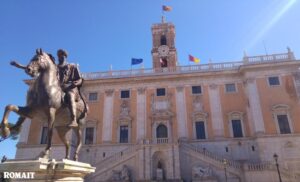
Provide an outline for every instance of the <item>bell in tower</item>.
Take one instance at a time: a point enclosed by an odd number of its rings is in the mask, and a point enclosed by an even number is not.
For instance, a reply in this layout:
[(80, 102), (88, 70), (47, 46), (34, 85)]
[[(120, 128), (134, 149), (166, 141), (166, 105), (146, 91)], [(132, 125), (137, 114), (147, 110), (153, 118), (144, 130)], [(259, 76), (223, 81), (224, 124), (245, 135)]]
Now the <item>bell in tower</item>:
[(176, 68), (177, 62), (177, 54), (175, 46), (175, 28), (173, 24), (165, 22), (163, 18), (161, 23), (155, 24), (152, 27), (152, 38), (153, 42), (152, 51), (153, 67), (157, 70), (162, 70), (162, 68)]

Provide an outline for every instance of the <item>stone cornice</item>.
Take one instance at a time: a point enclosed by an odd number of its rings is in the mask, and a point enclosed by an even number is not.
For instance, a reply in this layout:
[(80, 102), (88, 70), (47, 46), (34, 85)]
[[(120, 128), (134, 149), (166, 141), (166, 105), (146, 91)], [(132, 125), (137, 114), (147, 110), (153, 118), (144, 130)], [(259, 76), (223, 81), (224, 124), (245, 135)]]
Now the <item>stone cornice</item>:
[(114, 92), (114, 89), (107, 89), (109, 90), (105, 90), (106, 97), (107, 96), (112, 96)]

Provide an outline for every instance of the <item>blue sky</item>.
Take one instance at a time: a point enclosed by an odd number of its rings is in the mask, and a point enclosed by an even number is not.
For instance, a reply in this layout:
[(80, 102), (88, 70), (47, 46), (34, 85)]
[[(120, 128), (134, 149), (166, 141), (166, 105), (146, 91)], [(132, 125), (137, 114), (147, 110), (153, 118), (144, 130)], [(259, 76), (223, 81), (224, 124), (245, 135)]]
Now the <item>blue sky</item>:
[[(10, 60), (17, 60), (25, 65), (34, 54), (36, 48), (42, 48), (46, 51), (56, 56), (56, 49), (63, 48), (69, 52), (69, 61), (79, 63), (81, 72), (107, 71), (112, 64), (113, 70), (123, 70), (130, 69), (130, 61), (132, 57), (143, 58), (145, 68), (151, 68), (152, 64), (151, 55), (151, 24), (161, 22), (161, 5), (168, 5), (173, 7), (173, 11), (165, 13), (167, 21), (174, 23), (176, 28), (176, 45), (180, 65), (189, 65), (187, 54), (191, 54), (201, 59), (201, 63), (206, 64), (210, 58), (213, 62), (238, 61), (242, 59), (244, 50), (249, 55), (260, 55), (265, 54), (264, 41), (268, 54), (286, 52), (286, 47), (290, 46), (297, 58), (300, 53), (300, 0), (162, 0), (91, 0), (87, 1), (77, 0), (32, 0), (28, 1), (8, 0), (1, 0), (0, 5), (0, 81), (1, 85), (0, 104), (1, 115), (6, 104), (24, 105), (27, 87), (22, 80), (29, 78), (24, 72), (9, 65)], [(10, 158), (14, 158), (16, 141), (8, 140), (0, 143), (0, 157), (5, 154)], [(10, 121), (15, 122), (17, 117), (12, 114)]]

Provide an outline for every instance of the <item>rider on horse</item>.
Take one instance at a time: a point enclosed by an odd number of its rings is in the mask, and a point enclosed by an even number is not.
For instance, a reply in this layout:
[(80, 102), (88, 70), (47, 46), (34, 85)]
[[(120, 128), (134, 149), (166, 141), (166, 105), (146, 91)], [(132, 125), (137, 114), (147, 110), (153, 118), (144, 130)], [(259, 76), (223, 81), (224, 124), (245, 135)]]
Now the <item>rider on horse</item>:
[(77, 66), (73, 64), (67, 63), (67, 57), (68, 55), (66, 51), (60, 48), (57, 52), (58, 60), (59, 62), (57, 66), (58, 66), (59, 79), (62, 90), (64, 91), (66, 95), (64, 101), (68, 106), (69, 110), (71, 114), (71, 120), (68, 125), (70, 127), (74, 127), (78, 125), (78, 124), (76, 120), (76, 103), (80, 98), (80, 93), (79, 87), (81, 87), (83, 82), (81, 75)]

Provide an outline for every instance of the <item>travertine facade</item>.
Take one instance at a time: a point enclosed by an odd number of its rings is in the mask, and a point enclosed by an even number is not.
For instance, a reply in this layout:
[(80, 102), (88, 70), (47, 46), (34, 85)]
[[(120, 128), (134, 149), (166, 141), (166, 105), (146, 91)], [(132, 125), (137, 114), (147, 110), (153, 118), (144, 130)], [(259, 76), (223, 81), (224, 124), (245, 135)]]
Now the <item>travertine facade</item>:
[[(300, 91), (300, 63), (289, 49), (287, 53), (250, 57), (245, 56), (241, 62), (222, 63), (188, 66), (178, 66), (175, 44), (175, 28), (173, 23), (163, 23), (152, 25), (153, 45), (152, 51), (153, 61), (153, 68), (123, 71), (113, 71), (97, 73), (84, 73), (85, 83), (83, 91), (89, 101), (90, 112), (84, 132), (84, 145), (80, 155), (80, 160), (91, 164), (97, 168), (95, 173), (87, 178), (86, 181), (99, 181), (132, 179), (137, 180), (157, 180), (161, 179), (193, 181), (225, 181), (226, 177), (228, 181), (279, 181), (273, 157), (274, 152), (278, 154), (281, 176), (284, 181), (300, 181), (300, 107), (299, 103)], [(30, 158), (36, 156), (44, 147), (41, 143), (43, 123), (28, 120), (22, 130), (22, 139), (19, 143), (16, 158)], [(64, 155), (63, 146), (55, 135), (52, 156), (61, 159)], [(223, 159), (227, 159), (227, 164), (223, 165)]]

